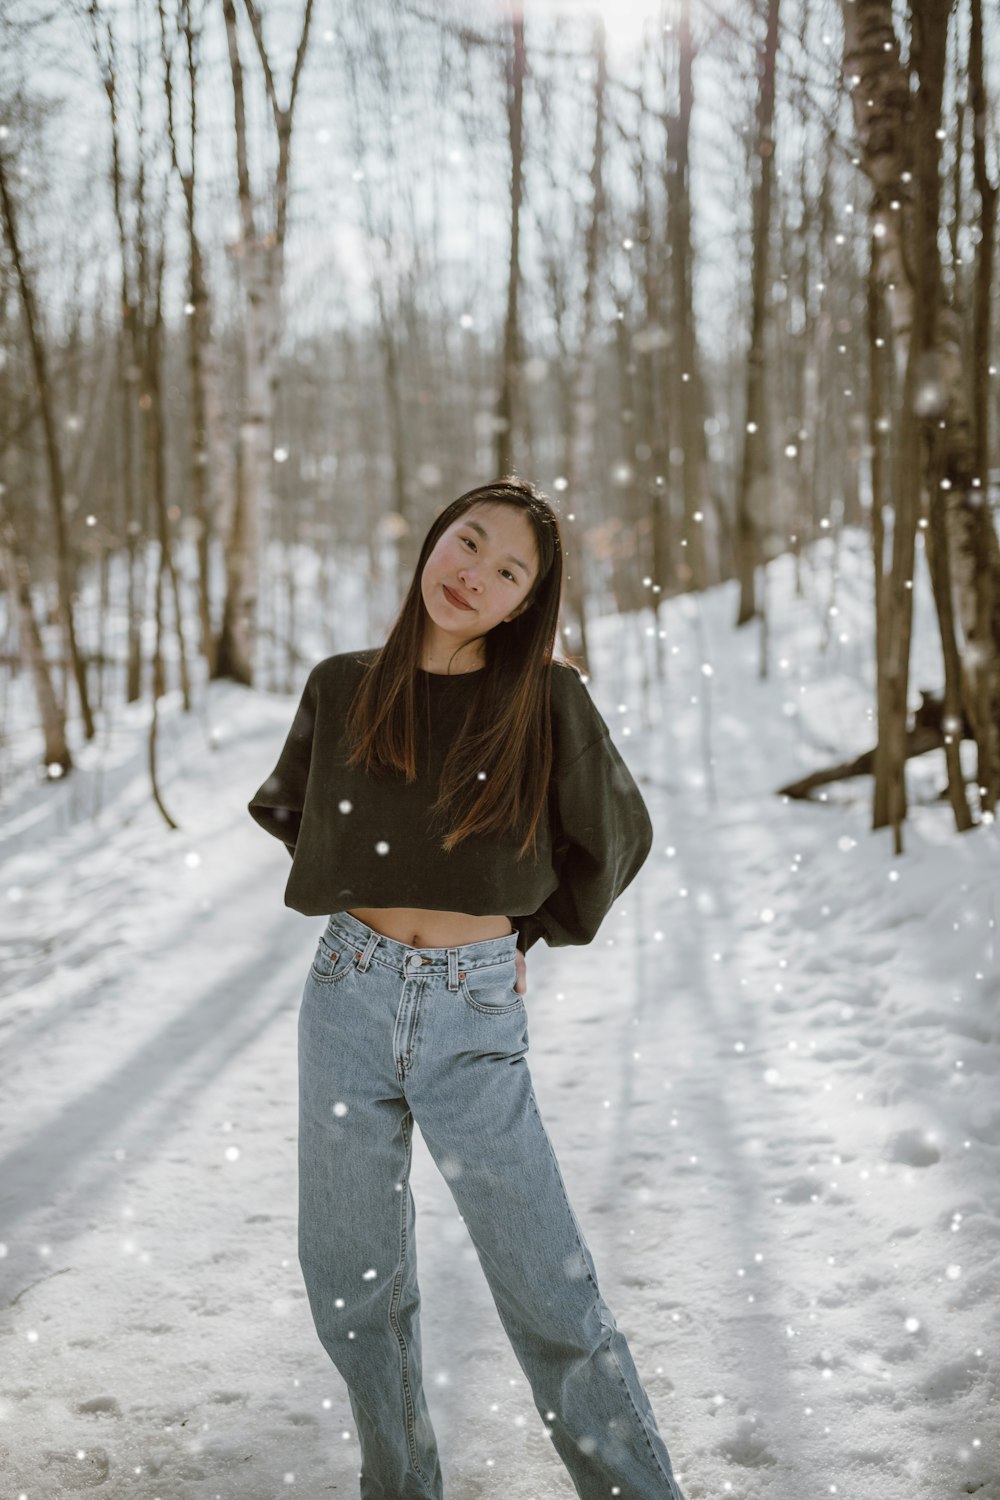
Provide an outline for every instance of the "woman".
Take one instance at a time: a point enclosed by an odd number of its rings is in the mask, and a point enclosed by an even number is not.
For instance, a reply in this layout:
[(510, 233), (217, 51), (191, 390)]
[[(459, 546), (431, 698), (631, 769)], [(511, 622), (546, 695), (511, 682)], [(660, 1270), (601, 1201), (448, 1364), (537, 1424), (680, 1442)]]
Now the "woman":
[(506, 479), (473, 489), (449, 505), (431, 525), (399, 615), (382, 648), (334, 655), (313, 667), (276, 769), (248, 805), (254, 819), (284, 842), (293, 859), (284, 901), (307, 915), (330, 914), (306, 980), (299, 1017), (299, 1257), (318, 1336), (346, 1382), (361, 1445), (361, 1500), (441, 1500), (443, 1476), (423, 1390), (410, 1164), (414, 1119), (456, 1200), (551, 1441), (584, 1499), (684, 1500), (625, 1340), (598, 1289), (596, 1271), (537, 1108), (526, 1060), (526, 951), (541, 936), (552, 946), (588, 943), (649, 852), (653, 832), (641, 796), (576, 670), (553, 660), (562, 578), (562, 546), (556, 514), (533, 485)]

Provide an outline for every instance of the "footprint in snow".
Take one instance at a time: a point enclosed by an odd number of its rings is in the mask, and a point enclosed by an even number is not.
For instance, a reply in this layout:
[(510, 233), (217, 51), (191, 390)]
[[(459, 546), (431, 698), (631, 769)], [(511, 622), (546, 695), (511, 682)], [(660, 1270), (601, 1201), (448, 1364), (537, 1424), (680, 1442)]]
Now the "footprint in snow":
[(772, 1467), (777, 1461), (763, 1437), (754, 1424), (747, 1419), (741, 1419), (734, 1433), (718, 1444), (716, 1451), (730, 1462), (747, 1468)]
[(801, 1176), (792, 1180), (784, 1189), (781, 1195), (782, 1202), (792, 1204), (799, 1204), (811, 1201), (814, 1196), (818, 1199), (822, 1192), (822, 1184), (817, 1178)]
[(52, 1449), (44, 1451), (42, 1459), (43, 1466), (56, 1481), (59, 1486), (74, 1491), (99, 1486), (106, 1482), (110, 1468), (108, 1453), (103, 1447), (93, 1446), (80, 1450), (84, 1456), (79, 1458), (77, 1449)]
[(907, 1128), (897, 1132), (887, 1140), (884, 1156), (889, 1160), (914, 1167), (926, 1167), (937, 1163), (941, 1158), (941, 1153), (931, 1134), (926, 1130), (918, 1128)]
[(121, 1416), (121, 1406), (114, 1396), (106, 1395), (95, 1397), (79, 1402), (76, 1407), (77, 1412), (81, 1414), (87, 1414), (117, 1416)]

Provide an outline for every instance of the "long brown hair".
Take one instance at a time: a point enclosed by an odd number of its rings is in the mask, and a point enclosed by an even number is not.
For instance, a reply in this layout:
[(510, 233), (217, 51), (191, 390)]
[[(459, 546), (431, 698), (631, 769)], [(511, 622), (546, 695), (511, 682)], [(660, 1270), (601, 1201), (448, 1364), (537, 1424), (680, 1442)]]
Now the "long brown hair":
[(376, 776), (403, 772), (408, 784), (417, 778), (416, 693), (426, 614), (420, 584), (426, 561), (441, 535), (474, 504), (506, 504), (523, 512), (533, 526), (539, 561), (537, 576), (518, 616), (493, 627), (483, 638), (485, 662), (466, 717), (444, 760), (435, 810), (452, 823), (440, 846), (447, 853), (464, 838), (496, 832), (524, 836), (517, 858), (536, 848), (535, 833), (546, 804), (553, 752), (550, 713), (550, 672), (561, 598), (563, 549), (558, 517), (546, 497), (534, 485), (513, 476), (473, 488), (448, 505), (434, 520), (423, 542), (412, 581), (386, 641), (366, 671), (348, 711), (347, 728), (352, 747), (347, 763)]

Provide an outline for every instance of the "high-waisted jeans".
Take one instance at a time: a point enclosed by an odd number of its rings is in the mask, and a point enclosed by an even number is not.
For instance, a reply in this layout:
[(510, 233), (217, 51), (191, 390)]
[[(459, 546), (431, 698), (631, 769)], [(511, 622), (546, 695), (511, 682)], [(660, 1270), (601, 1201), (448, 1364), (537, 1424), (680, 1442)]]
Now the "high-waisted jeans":
[(299, 1257), (317, 1335), (347, 1385), (361, 1449), (361, 1500), (442, 1500), (439, 1454), (422, 1386), (419, 1304), (414, 1241), (415, 1210), (409, 1180), (414, 1119), (467, 1225), (501, 1319), (552, 1441), (583, 1500), (684, 1500), (629, 1348), (598, 1288), (596, 1270), (538, 1110), (526, 1059), (528, 1040), (525, 1005), (516, 991), (516, 934), (449, 948), (414, 948), (380, 934), (344, 911), (331, 916), (314, 954), (299, 1013)]

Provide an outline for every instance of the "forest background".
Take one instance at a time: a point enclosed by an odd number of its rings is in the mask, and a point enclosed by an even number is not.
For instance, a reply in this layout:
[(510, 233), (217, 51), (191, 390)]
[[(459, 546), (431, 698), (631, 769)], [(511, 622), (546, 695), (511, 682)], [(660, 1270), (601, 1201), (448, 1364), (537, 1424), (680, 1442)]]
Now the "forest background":
[[(891, 823), (902, 848), (906, 756), (943, 745), (956, 827), (992, 813), (1000, 786), (1000, 566), (996, 527), (996, 245), (998, 25), (979, 0), (924, 0), (909, 10), (880, 0), (576, 4), (272, 3), (243, 0), (98, 0), (60, 5), (8, 0), (0, 24), (0, 195), (2, 202), (0, 422), (7, 693), (25, 668), (46, 775), (69, 773), (74, 739), (92, 740), (103, 706), (152, 697), (150, 760), (155, 792), (156, 698), (177, 687), (187, 708), (198, 672), (292, 691), (314, 657), (343, 647), (328, 561), (350, 557), (369, 580), (366, 640), (385, 634), (429, 519), (458, 492), (512, 470), (538, 481), (560, 506), (569, 562), (562, 633), (565, 651), (588, 665), (587, 617), (608, 607), (646, 623), (654, 678), (665, 671), (661, 601), (737, 577), (740, 626), (757, 625), (761, 676), (768, 672), (766, 563), (854, 523), (870, 528), (876, 603), (873, 826)], [(908, 679), (915, 549), (926, 548), (942, 639), (944, 681), (914, 687)], [(976, 774), (965, 785), (958, 755), (962, 738), (976, 742)], [(1, 747), (8, 779), (18, 760), (9, 726)], [(835, 583), (823, 604), (836, 650)]]

